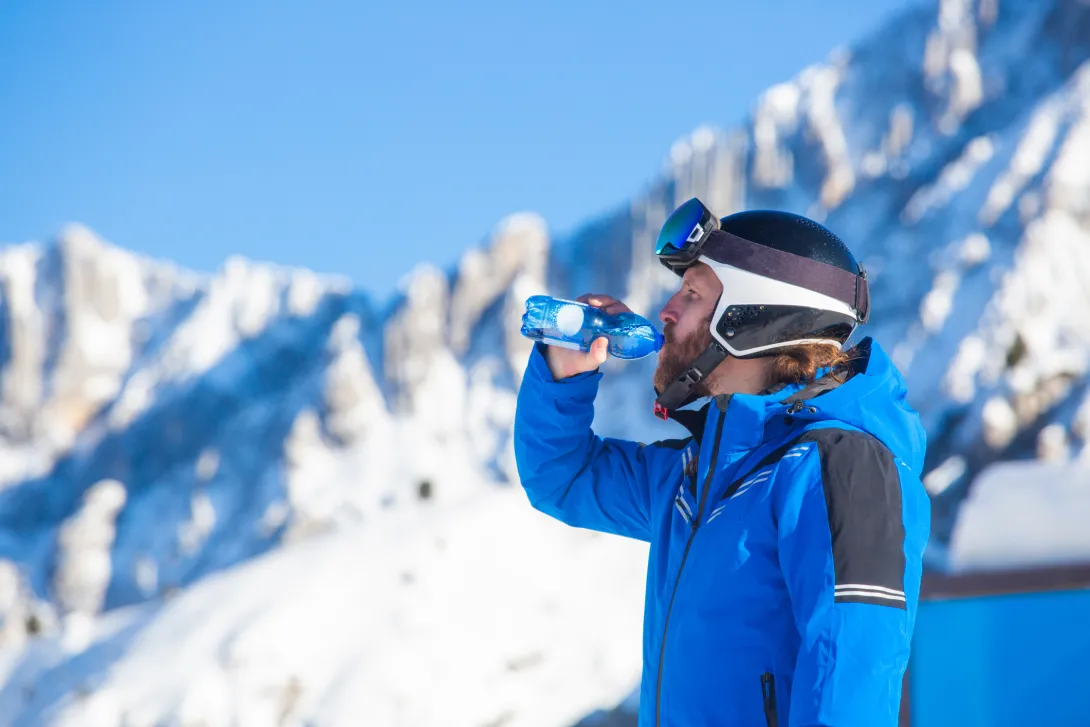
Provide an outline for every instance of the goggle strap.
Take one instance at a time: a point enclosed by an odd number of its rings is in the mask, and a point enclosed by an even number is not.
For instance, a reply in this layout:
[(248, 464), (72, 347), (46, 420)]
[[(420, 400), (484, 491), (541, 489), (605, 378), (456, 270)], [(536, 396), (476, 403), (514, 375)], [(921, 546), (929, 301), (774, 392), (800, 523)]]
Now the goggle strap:
[(721, 263), (733, 266), (742, 270), (796, 285), (841, 301), (855, 310), (859, 321), (864, 323), (869, 317), (869, 287), (865, 271), (860, 267), (860, 272), (856, 274), (826, 263), (756, 243), (722, 230), (715, 230), (708, 238), (699, 254), (703, 254)]

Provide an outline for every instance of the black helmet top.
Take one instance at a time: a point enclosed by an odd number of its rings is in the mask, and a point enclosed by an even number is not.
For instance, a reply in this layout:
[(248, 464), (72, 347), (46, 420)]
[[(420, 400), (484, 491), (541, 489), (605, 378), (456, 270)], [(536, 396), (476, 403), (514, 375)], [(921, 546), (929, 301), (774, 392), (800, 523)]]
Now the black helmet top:
[(859, 271), (858, 263), (844, 242), (826, 227), (806, 217), (789, 212), (774, 210), (753, 210), (738, 212), (720, 220), (720, 229), (736, 236), (764, 246), (801, 256), (837, 267), (853, 274)]

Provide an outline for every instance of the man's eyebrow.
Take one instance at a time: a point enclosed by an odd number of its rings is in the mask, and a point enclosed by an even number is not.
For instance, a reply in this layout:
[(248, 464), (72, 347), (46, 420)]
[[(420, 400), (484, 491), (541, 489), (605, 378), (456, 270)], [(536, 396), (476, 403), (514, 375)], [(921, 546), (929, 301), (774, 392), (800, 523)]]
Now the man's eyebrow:
[(708, 282), (704, 280), (701, 280), (699, 276), (694, 275), (684, 280), (685, 283), (699, 292), (703, 292), (708, 286)]

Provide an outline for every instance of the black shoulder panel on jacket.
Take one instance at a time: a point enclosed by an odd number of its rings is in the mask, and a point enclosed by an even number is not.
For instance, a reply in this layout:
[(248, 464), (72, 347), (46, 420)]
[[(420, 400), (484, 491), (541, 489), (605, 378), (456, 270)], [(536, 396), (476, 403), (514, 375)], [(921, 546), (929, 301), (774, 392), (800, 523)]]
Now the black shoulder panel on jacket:
[(883, 605), (906, 609), (904, 579), (906, 564), (904, 549), (905, 534), (900, 477), (894, 456), (882, 443), (869, 434), (841, 429), (817, 429), (806, 433), (799, 441), (814, 441), (819, 449), (822, 479), (830, 526), (835, 577), (835, 601)]

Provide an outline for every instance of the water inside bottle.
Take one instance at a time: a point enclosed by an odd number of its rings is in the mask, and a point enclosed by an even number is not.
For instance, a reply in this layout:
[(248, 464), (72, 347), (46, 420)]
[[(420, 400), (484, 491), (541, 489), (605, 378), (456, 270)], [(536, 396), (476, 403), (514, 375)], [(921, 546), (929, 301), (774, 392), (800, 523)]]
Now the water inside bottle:
[(609, 339), (609, 351), (611, 355), (620, 358), (640, 358), (659, 350), (662, 344), (662, 335), (645, 319), (634, 313), (624, 313), (608, 316), (598, 309), (579, 302), (545, 296), (532, 296), (527, 300), (521, 333), (526, 337), (552, 345), (575, 350), (588, 351), (593, 340), (603, 335)]

